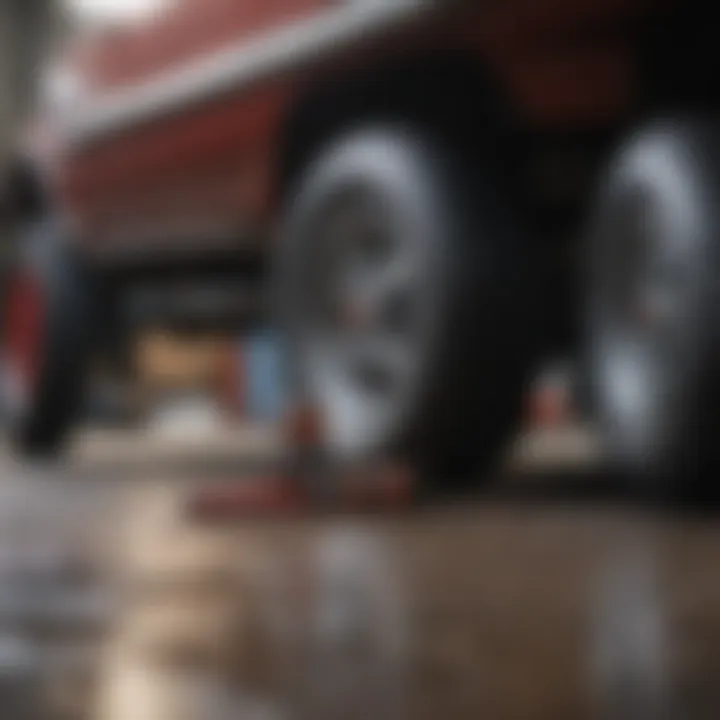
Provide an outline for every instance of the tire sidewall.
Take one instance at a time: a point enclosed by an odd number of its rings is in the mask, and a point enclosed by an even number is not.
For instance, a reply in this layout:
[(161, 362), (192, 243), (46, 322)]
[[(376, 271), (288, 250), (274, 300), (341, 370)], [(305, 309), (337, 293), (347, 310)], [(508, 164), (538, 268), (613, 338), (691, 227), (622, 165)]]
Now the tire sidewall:
[[(620, 149), (603, 177), (588, 235), (588, 261), (587, 274), (590, 291), (586, 311), (586, 361), (591, 381), (591, 398), (606, 445), (610, 469), (631, 477), (639, 490), (667, 497), (695, 493), (704, 467), (715, 453), (708, 444), (705, 436), (717, 413), (714, 408), (720, 401), (718, 374), (717, 282), (720, 218), (717, 207), (720, 196), (720, 171), (714, 129), (701, 121), (658, 121), (638, 129)], [(680, 301), (685, 321), (663, 359), (671, 379), (665, 394), (670, 398), (661, 408), (658, 439), (642, 449), (624, 448), (621, 429), (611, 417), (612, 413), (605, 405), (607, 397), (599, 376), (606, 322), (596, 304), (598, 285), (608, 281), (599, 274), (598, 262), (607, 262), (607, 246), (613, 241), (606, 230), (613, 224), (612, 214), (626, 195), (638, 188), (651, 199), (651, 208), (662, 222), (648, 222), (650, 257), (661, 252), (676, 252), (681, 265), (690, 275), (685, 295)]]

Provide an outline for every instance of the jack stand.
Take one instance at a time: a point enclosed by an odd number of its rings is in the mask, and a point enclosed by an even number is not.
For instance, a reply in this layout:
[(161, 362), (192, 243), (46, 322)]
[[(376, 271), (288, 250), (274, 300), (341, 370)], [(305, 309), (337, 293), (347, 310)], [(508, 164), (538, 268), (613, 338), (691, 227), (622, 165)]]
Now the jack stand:
[(283, 430), (289, 449), (277, 473), (214, 485), (196, 490), (190, 500), (187, 511), (195, 518), (212, 521), (245, 519), (295, 517), (321, 513), (372, 513), (403, 510), (413, 503), (416, 485), (412, 472), (404, 465), (383, 460), (369, 461), (351, 468), (336, 466), (330, 461), (324, 448), (322, 423), (317, 411), (306, 406), (295, 408), (283, 422)]

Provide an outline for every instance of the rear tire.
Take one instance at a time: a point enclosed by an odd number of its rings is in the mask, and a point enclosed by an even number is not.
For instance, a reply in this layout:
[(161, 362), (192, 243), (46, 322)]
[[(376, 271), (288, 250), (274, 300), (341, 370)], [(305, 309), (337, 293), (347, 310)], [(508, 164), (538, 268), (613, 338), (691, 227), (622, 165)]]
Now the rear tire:
[(616, 154), (605, 177), (590, 230), (588, 329), (586, 350), (594, 404), (607, 451), (610, 468), (643, 495), (694, 502), (718, 497), (720, 461), (720, 328), (718, 324), (720, 257), (720, 158), (715, 128), (699, 122), (659, 122), (637, 131)]
[[(484, 162), (452, 152), (430, 135), (387, 124), (356, 130), (328, 145), (301, 177), (296, 198), (289, 209), (285, 238), (280, 248), (278, 282), (279, 316), (288, 338), (292, 383), (318, 406), (326, 422), (328, 448), (333, 456), (348, 459), (388, 452), (399, 452), (431, 481), (457, 485), (490, 465), (516, 425), (532, 356), (532, 293), (527, 273), (528, 247), (495, 189), (499, 186), (475, 171)], [(370, 347), (370, 333), (386, 333), (409, 341), (399, 390), (387, 383), (364, 388), (332, 354), (334, 344), (355, 342), (359, 324), (361, 339), (356, 348)], [(371, 288), (393, 263), (398, 274), (404, 270), (413, 275), (399, 291), (394, 303), (406, 308), (404, 321), (372, 299), (361, 309), (340, 275), (364, 277)], [(367, 241), (370, 236), (370, 263), (376, 262), (379, 240), (382, 271), (372, 265), (347, 272), (345, 266), (368, 261), (347, 260), (346, 255), (364, 255), (354, 247)], [(344, 213), (363, 228), (343, 223)], [(385, 407), (373, 417), (371, 408)]]
[(3, 391), (8, 431), (12, 445), (19, 454), (29, 457), (44, 457), (56, 455), (62, 448), (68, 432), (79, 418), (83, 404), (88, 362), (98, 327), (98, 293), (94, 278), (74, 252), (57, 237), (57, 231), (50, 222), (36, 225), (30, 235), (10, 280), (6, 302), (4, 384)]

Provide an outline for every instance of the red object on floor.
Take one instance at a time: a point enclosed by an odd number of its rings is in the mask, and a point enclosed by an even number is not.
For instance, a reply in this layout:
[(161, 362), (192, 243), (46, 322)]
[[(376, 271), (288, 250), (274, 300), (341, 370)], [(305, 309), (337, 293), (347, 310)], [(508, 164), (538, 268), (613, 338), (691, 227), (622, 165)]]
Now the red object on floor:
[(299, 405), (290, 409), (284, 419), (282, 428), (289, 450), (278, 474), (233, 481), (200, 489), (190, 499), (188, 510), (193, 517), (206, 520), (226, 520), (265, 517), (280, 517), (304, 515), (318, 510), (343, 512), (396, 510), (409, 505), (414, 498), (415, 482), (410, 469), (401, 464), (380, 461), (353, 468), (333, 468), (328, 461), (323, 445), (323, 418), (313, 406)]
[(552, 378), (548, 380), (538, 382), (535, 387), (531, 389), (528, 399), (528, 407), (527, 426), (531, 430), (557, 428), (571, 423), (574, 418), (573, 398), (567, 383)]
[(190, 499), (188, 510), (193, 517), (203, 520), (233, 520), (259, 518), (294, 517), (310, 514), (315, 511), (348, 512), (380, 512), (398, 510), (408, 507), (414, 499), (415, 484), (411, 472), (400, 466), (388, 465), (361, 472), (349, 477), (328, 478), (329, 483), (335, 481), (330, 493), (321, 499), (304, 487), (302, 481), (291, 475), (264, 476), (233, 481), (200, 489)]
[(280, 476), (269, 476), (233, 481), (200, 489), (190, 499), (188, 510), (193, 517), (210, 520), (247, 518), (271, 515), (276, 516), (299, 513), (308, 503), (306, 493), (302, 492), (298, 484)]

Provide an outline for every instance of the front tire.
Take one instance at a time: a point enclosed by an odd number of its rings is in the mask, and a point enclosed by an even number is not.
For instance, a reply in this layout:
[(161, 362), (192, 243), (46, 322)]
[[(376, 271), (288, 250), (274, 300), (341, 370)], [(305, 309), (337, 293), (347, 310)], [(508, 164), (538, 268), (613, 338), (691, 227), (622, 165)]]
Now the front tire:
[(305, 171), (288, 215), (286, 233), (280, 248), (278, 286), (280, 319), (288, 340), (291, 369), (296, 388), (318, 406), (325, 421), (327, 446), (333, 456), (350, 460), (390, 451), (402, 453), (425, 476), (444, 483), (466, 481), (472, 472), (487, 468), (515, 425), (531, 360), (529, 285), (525, 271), (527, 249), (524, 238), (503, 206), (495, 185), (476, 171), (483, 161), (454, 153), (429, 135), (387, 124), (356, 130), (329, 144)]

